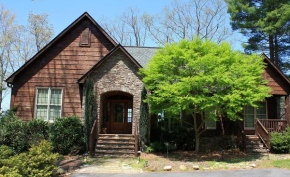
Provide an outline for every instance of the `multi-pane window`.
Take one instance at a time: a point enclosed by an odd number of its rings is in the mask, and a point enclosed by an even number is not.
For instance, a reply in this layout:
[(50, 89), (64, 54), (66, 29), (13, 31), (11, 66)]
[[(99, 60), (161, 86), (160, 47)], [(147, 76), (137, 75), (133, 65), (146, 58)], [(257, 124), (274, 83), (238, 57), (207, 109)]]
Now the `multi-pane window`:
[(250, 129), (254, 129), (255, 125), (255, 118), (262, 119), (266, 119), (267, 117), (267, 113), (266, 108), (267, 110), (266, 102), (260, 102), (258, 103), (259, 107), (257, 108), (250, 106), (245, 106), (244, 109), (244, 122), (245, 128)]
[(53, 122), (56, 118), (61, 117), (62, 99), (62, 89), (48, 88), (37, 88), (36, 102), (35, 117), (38, 118), (42, 119), (46, 121)]
[(130, 103), (128, 104), (127, 117), (127, 122), (130, 123), (132, 122), (132, 103)]
[(205, 115), (205, 119), (206, 117), (205, 121), (206, 129), (216, 129), (216, 122), (213, 118), (209, 118), (208, 114), (206, 112)]

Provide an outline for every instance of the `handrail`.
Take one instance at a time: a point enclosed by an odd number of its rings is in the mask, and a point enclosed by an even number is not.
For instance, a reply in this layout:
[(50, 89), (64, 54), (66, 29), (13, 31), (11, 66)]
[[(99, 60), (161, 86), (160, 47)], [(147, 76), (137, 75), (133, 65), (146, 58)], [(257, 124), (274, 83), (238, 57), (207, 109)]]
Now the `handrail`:
[(262, 141), (264, 145), (265, 145), (267, 149), (270, 149), (270, 142), (271, 134), (264, 126), (259, 119), (256, 118), (255, 121), (255, 127), (256, 135), (258, 135), (258, 136)]
[(90, 133), (89, 142), (89, 155), (92, 157), (93, 156), (95, 152), (95, 148), (97, 135), (97, 119), (95, 119)]

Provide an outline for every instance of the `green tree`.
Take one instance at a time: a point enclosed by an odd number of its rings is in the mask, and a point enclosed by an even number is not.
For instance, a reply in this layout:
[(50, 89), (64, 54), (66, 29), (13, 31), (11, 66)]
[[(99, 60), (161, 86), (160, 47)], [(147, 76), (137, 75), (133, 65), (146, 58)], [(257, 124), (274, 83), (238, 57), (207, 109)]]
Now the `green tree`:
[[(247, 44), (245, 44), (245, 52), (261, 51), (269, 54), (272, 61), (278, 66), (283, 69), (283, 63), (289, 55), (290, 51), (290, 40), (289, 36), (290, 28), (290, 0), (225, 0), (228, 4), (228, 11), (231, 16), (231, 22), (233, 30), (240, 30), (240, 32), (248, 38)], [(281, 59), (284, 58), (284, 61)]]
[[(256, 102), (264, 100), (270, 90), (265, 84), (266, 82), (262, 77), (263, 70), (265, 66), (262, 58), (256, 55), (246, 55), (232, 50), (229, 44), (225, 43), (217, 44), (209, 41), (205, 41), (196, 38), (192, 41), (183, 40), (177, 44), (167, 45), (158, 51), (150, 61), (146, 68), (140, 70), (143, 77), (143, 81), (147, 89), (153, 93), (147, 95), (147, 100), (150, 104), (151, 112), (156, 113), (163, 109), (166, 112), (170, 114), (179, 114), (183, 111), (192, 116), (194, 123), (196, 151), (199, 152), (199, 137), (205, 130), (203, 127), (206, 118), (216, 120), (218, 116), (226, 116), (231, 120), (242, 120), (238, 115), (243, 109), (245, 105), (257, 106)], [(199, 114), (201, 121), (198, 120)], [(205, 118), (205, 112), (208, 117)]]

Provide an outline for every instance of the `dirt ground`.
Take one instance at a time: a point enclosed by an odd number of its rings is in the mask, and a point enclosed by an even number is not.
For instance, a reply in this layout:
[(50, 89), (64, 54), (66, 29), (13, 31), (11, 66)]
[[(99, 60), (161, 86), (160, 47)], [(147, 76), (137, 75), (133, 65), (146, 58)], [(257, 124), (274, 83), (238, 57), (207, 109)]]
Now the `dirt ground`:
[(227, 151), (205, 152), (201, 153), (197, 153), (190, 151), (182, 151), (170, 152), (167, 157), (167, 153), (142, 153), (140, 157), (130, 158), (118, 158), (116, 159), (107, 157), (103, 158), (90, 158), (86, 160), (80, 156), (68, 157), (61, 163), (61, 167), (65, 169), (66, 173), (66, 177), (73, 173), (122, 173), (163, 172), (165, 166), (171, 166), (171, 172), (182, 172), (195, 171), (194, 166), (199, 168), (200, 171), (221, 170), (253, 169), (254, 168), (266, 168), (264, 164), (272, 160), (285, 159), (290, 159), (290, 154), (279, 155), (273, 154), (249, 154), (235, 150), (229, 150)]

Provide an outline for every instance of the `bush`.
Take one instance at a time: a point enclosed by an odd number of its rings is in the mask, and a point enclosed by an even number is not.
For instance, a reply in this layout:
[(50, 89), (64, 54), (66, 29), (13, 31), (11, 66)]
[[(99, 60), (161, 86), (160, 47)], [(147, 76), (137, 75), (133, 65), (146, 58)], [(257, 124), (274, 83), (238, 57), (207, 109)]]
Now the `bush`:
[(36, 144), (42, 140), (48, 140), (49, 138), (49, 129), (48, 122), (45, 121), (40, 119), (34, 119), (26, 123), (26, 132), (27, 140), (30, 145)]
[(271, 144), (270, 142), (271, 150), (275, 153), (287, 153), (289, 152), (290, 144), (290, 139), (289, 132), (290, 132), (288, 128), (287, 132), (284, 132), (284, 134), (275, 132), (271, 133)]
[(3, 145), (1, 146), (0, 147), (0, 166), (1, 168), (1, 164), (2, 160), (6, 159), (14, 155), (14, 152), (13, 151), (10, 147)]
[[(145, 153), (146, 152), (163, 152), (163, 153), (167, 152), (167, 145), (166, 147), (165, 143), (158, 142), (154, 142), (149, 145), (151, 146), (146, 147)], [(176, 150), (176, 148), (174, 144), (170, 144), (169, 142), (168, 151), (169, 152)]]
[(28, 148), (29, 147), (25, 130), (26, 130), (26, 123), (16, 118), (16, 116), (8, 114), (7, 116), (1, 118), (0, 123), (0, 144), (6, 145), (10, 147), (17, 153), (22, 152), (27, 150)]
[(53, 147), (51, 143), (44, 140), (37, 145), (32, 145), (32, 146), (29, 150), (29, 152), (22, 153), (11, 157), (2, 161), (3, 166), (0, 169), (0, 177), (1, 175), (8, 176), (41, 176), (45, 177), (52, 176), (53, 171), (57, 168), (56, 163), (60, 158), (60, 155), (56, 153), (52, 153)]
[(75, 116), (68, 116), (70, 117), (61, 118), (57, 118), (53, 124), (50, 124), (50, 139), (53, 144), (54, 148), (55, 151), (60, 153), (63, 154), (68, 154), (74, 151), (77, 153), (76, 150), (77, 148), (79, 152), (81, 150), (84, 148), (84, 139), (83, 128), (81, 122), (79, 118)]

